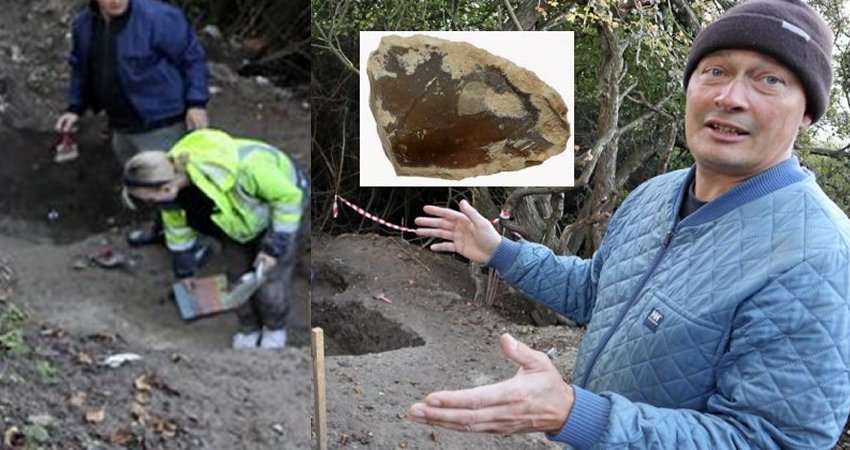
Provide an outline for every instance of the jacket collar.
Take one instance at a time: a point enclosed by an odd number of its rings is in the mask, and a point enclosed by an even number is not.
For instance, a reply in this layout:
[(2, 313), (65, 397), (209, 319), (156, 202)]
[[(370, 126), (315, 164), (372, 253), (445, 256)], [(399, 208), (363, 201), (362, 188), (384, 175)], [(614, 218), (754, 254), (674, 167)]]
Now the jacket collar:
[[(743, 205), (764, 196), (790, 185), (804, 180), (813, 175), (801, 166), (799, 160), (793, 156), (784, 161), (744, 181), (681, 220), (681, 226), (694, 226), (710, 222)], [(687, 191), (694, 180), (695, 174), (695, 165), (688, 172), (681, 185), (673, 207), (674, 223), (678, 222), (678, 214)]]

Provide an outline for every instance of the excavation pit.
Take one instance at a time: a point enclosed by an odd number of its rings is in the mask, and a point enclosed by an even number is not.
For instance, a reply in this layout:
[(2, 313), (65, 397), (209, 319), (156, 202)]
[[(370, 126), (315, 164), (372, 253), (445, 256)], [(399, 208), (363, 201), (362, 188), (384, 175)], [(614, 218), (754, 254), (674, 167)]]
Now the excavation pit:
[(0, 233), (34, 242), (66, 244), (129, 222), (135, 216), (122, 205), (120, 198), (120, 167), (107, 140), (92, 132), (78, 138), (79, 157), (75, 160), (59, 164), (53, 161), (54, 151), (58, 136), (54, 133), (44, 133), (16, 130), (1, 130), (0, 135), (0, 156), (3, 162), (0, 166), (0, 203)]
[(324, 329), (325, 347), (325, 352), (328, 356), (351, 355), (359, 355), (385, 352), (405, 348), (421, 346), (425, 344), (425, 340), (404, 325), (400, 323), (385, 317), (379, 312), (370, 309), (361, 304), (352, 302), (340, 303), (321, 302), (312, 304), (311, 314), (313, 327), (320, 327)]

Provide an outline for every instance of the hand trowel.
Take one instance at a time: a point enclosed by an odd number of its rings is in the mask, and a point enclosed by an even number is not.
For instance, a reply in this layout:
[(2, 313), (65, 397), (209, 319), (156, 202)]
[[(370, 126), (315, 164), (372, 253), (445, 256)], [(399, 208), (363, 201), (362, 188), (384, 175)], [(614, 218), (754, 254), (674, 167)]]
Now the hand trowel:
[(243, 274), (236, 285), (231, 289), (227, 295), (228, 299), (226, 303), (238, 306), (247, 301), (262, 284), (264, 280), (264, 266), (261, 262), (254, 271)]
[(186, 321), (235, 309), (247, 301), (262, 284), (265, 278), (262, 263), (254, 271), (243, 274), (235, 285), (228, 292), (227, 287), (227, 280), (225, 275), (218, 275), (196, 279), (185, 280), (174, 283), (172, 287), (174, 295), (181, 317)]

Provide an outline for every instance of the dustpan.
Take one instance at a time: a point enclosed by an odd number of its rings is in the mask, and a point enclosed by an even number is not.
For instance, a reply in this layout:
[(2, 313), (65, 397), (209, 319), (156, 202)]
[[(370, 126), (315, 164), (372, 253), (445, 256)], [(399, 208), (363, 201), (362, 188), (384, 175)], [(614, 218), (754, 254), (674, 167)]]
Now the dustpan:
[(62, 163), (74, 160), (78, 157), (78, 150), (77, 145), (69, 131), (61, 132), (59, 141), (56, 145), (55, 149), (54, 162), (58, 163)]
[(236, 285), (228, 291), (228, 284), (226, 276), (222, 274), (203, 278), (197, 278), (190, 281), (180, 281), (173, 284), (172, 288), (176, 304), (183, 320), (191, 320), (232, 310), (237, 308), (247, 301), (260, 286), (263, 281), (262, 265), (255, 271), (244, 274)]

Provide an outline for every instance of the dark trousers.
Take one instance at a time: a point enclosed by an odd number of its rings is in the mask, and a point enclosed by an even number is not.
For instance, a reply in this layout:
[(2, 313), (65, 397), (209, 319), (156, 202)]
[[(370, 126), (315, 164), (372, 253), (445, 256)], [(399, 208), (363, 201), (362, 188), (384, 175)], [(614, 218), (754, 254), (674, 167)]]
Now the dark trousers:
[[(240, 329), (244, 332), (256, 331), (264, 327), (270, 329), (279, 329), (284, 327), (290, 307), (291, 289), (291, 279), (296, 262), (297, 246), (293, 238), (284, 255), (279, 255), (276, 265), (270, 270), (266, 270), (264, 282), (251, 299), (236, 310)], [(236, 283), (243, 274), (253, 270), (253, 263), (259, 250), (261, 237), (243, 245), (229, 239), (222, 239), (222, 253), (226, 261), (226, 271), (228, 279), (231, 284)]]

